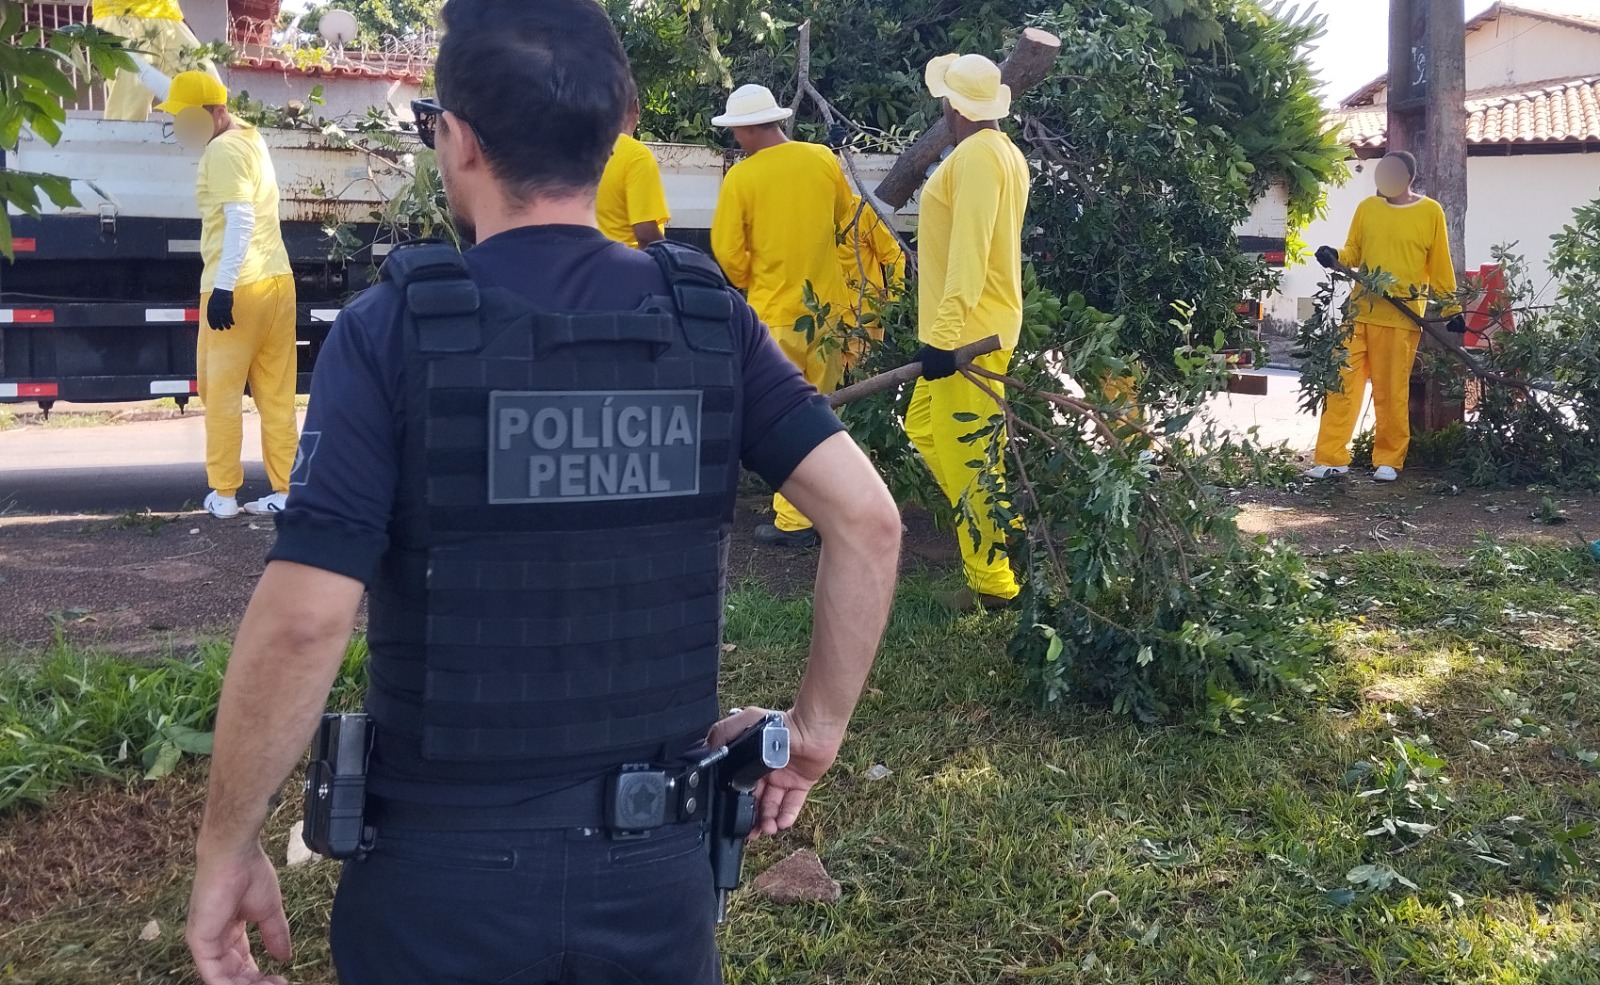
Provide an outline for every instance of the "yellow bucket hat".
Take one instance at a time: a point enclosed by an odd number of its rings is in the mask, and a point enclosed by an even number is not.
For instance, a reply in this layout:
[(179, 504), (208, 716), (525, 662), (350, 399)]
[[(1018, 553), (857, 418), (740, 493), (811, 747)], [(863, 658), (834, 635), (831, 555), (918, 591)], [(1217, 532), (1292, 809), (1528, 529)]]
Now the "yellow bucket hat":
[(966, 55), (948, 54), (931, 59), (926, 68), (925, 80), (930, 93), (937, 98), (948, 99), (955, 110), (968, 120), (975, 122), (1003, 119), (1010, 115), (1011, 88), (1002, 82), (1000, 69), (994, 62), (984, 56), (973, 54)]
[(219, 105), (227, 105), (228, 91), (222, 83), (205, 72), (197, 71), (187, 71), (177, 75), (172, 81), (167, 99), (158, 105), (157, 109), (176, 116), (185, 108)]

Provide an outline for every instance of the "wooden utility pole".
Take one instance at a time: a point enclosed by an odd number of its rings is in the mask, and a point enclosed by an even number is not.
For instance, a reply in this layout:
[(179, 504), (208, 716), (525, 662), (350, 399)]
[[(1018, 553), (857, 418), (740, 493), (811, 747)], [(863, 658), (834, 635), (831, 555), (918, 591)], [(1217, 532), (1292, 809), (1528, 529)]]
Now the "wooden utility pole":
[(1388, 103), (1388, 148), (1413, 152), (1419, 163), (1419, 189), (1441, 203), (1447, 216), (1451, 243), (1458, 269), (1465, 268), (1465, 231), (1468, 202), (1465, 97), (1465, 27), (1464, 0), (1390, 0), (1390, 37)]
[[(1387, 147), (1391, 150), (1407, 150), (1416, 156), (1419, 165), (1418, 190), (1439, 201), (1445, 213), (1452, 254), (1459, 275), (1467, 263), (1465, 237), (1468, 199), (1465, 97), (1465, 0), (1390, 0), (1390, 26)], [(1420, 370), (1413, 376), (1410, 414), (1414, 430), (1432, 432), (1464, 418), (1464, 404), (1444, 396), (1449, 381), (1424, 378)]]

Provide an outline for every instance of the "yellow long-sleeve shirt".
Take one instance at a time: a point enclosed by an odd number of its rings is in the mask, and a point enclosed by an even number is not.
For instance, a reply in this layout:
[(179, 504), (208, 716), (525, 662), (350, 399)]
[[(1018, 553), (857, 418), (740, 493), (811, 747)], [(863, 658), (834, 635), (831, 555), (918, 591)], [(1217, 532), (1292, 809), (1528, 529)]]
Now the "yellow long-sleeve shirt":
[(1022, 324), (1021, 238), (1030, 180), (1027, 161), (1005, 134), (997, 130), (982, 130), (962, 141), (932, 175), (923, 191), (918, 235), (919, 337), (923, 343), (950, 350), (991, 335), (999, 335), (1004, 349), (1015, 348)]
[(905, 278), (905, 256), (898, 240), (870, 207), (862, 209), (860, 197), (852, 200), (849, 217), (860, 216), (843, 238), (838, 251), (846, 283), (850, 290), (852, 308), (859, 315), (862, 309), (860, 299), (862, 294), (885, 301), (897, 296)]
[(663, 228), (671, 220), (658, 163), (650, 149), (631, 135), (620, 134), (598, 186), (596, 209), (598, 226), (607, 237), (636, 249), (639, 245), (633, 226), (652, 222)]
[[(1449, 295), (1457, 291), (1457, 277), (1451, 254), (1445, 213), (1438, 202), (1428, 197), (1410, 205), (1396, 206), (1375, 195), (1364, 200), (1356, 210), (1345, 247), (1340, 252), (1340, 261), (1351, 268), (1386, 272), (1397, 281), (1390, 293), (1400, 299), (1413, 294)], [(1418, 330), (1391, 302), (1357, 287), (1355, 302), (1355, 320), (1371, 324)], [(1427, 303), (1425, 299), (1406, 303), (1417, 315), (1425, 314)], [(1448, 306), (1446, 315), (1460, 312), (1459, 306)]]
[(128, 16), (146, 19), (154, 19), (180, 21), (184, 19), (178, 0), (97, 0), (91, 6), (91, 20), (96, 17)]
[(224, 250), (225, 204), (246, 203), (253, 208), (255, 223), (236, 282), (237, 288), (293, 272), (281, 234), (278, 185), (266, 144), (256, 127), (240, 124), (211, 141), (200, 158), (195, 196), (201, 217), (202, 293), (213, 289)]
[(714, 254), (732, 283), (746, 292), (751, 305), (792, 360), (805, 369), (808, 346), (803, 335), (795, 330), (796, 322), (808, 313), (803, 301), (804, 286), (808, 281), (820, 301), (832, 304), (835, 317), (847, 313), (851, 300), (838, 255), (838, 231), (849, 218), (853, 193), (836, 158), (828, 148), (803, 142), (788, 142), (759, 151), (736, 165), (724, 177), (713, 221), (711, 241)]

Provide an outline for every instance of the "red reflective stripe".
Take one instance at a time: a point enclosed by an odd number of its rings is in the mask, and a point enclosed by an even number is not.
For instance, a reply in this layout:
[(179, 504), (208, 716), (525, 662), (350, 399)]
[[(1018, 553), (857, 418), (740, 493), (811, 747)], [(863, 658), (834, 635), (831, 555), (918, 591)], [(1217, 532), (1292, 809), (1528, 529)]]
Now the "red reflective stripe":
[(52, 309), (13, 309), (12, 314), (14, 323), (54, 323), (54, 313)]
[(1286, 263), (1286, 252), (1267, 252), (1262, 254), (1262, 257), (1265, 262), (1271, 264), (1281, 264)]
[(54, 397), (58, 395), (58, 385), (54, 383), (22, 383), (17, 385), (17, 397)]
[(15, 238), (12, 243), (14, 252), (35, 252), (37, 248), (36, 238)]
[(189, 321), (198, 322), (200, 319), (200, 313), (199, 309), (184, 309), (184, 320)]

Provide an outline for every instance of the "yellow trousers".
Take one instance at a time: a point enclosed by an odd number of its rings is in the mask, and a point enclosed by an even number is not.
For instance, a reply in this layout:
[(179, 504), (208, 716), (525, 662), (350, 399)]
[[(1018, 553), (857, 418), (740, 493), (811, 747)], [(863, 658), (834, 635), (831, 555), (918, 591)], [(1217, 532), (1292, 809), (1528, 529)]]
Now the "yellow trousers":
[[(828, 394), (837, 389), (843, 372), (841, 354), (838, 350), (824, 354), (823, 347), (814, 343), (807, 347), (805, 336), (791, 328), (786, 331), (773, 330), (774, 337), (782, 351), (801, 371), (805, 378), (823, 394)], [(810, 529), (814, 524), (781, 494), (774, 493), (775, 527), (781, 531), (790, 532)]]
[[(980, 536), (975, 544), (965, 517), (958, 519), (958, 535), (967, 583), (974, 592), (1006, 599), (1015, 598), (1021, 592), (1006, 554), (1006, 536), (990, 514), (991, 499), (979, 482), (980, 471), (968, 463), (985, 459), (985, 442), (963, 443), (961, 437), (976, 431), (1000, 410), (991, 396), (960, 374), (939, 381), (919, 380), (905, 419), (906, 433), (923, 458), (953, 507), (965, 497)], [(1002, 351), (980, 356), (972, 365), (1002, 375), (1009, 369), (1012, 351)], [(975, 414), (979, 423), (957, 421), (957, 414)], [(992, 381), (984, 381), (989, 388), (1004, 397), (1004, 388)]]
[(197, 349), (197, 389), (205, 411), (208, 483), (222, 496), (234, 496), (242, 484), (242, 402), (247, 382), (259, 416), (265, 466), (273, 492), (287, 493), (298, 440), (295, 407), (297, 368), (296, 339), (296, 298), (293, 276), (283, 275), (238, 287), (234, 293), (234, 327), (226, 330), (211, 330), (205, 319), (210, 291), (200, 298), (201, 321)]
[[(209, 60), (195, 58), (187, 53), (200, 47), (200, 42), (182, 21), (124, 16), (95, 17), (95, 27), (126, 37), (131, 49), (135, 49), (158, 70), (171, 77), (188, 70), (198, 70), (219, 78), (217, 71)], [(144, 122), (148, 117), (155, 97), (134, 72), (119, 70), (107, 85), (105, 120)]]
[(1372, 383), (1376, 423), (1372, 465), (1403, 469), (1410, 440), (1409, 383), (1420, 338), (1419, 330), (1357, 322), (1347, 346), (1347, 366), (1342, 375), (1342, 392), (1328, 394), (1327, 405), (1320, 422), (1314, 462), (1318, 465), (1348, 466), (1352, 459), (1350, 444), (1359, 416), (1368, 379)]

